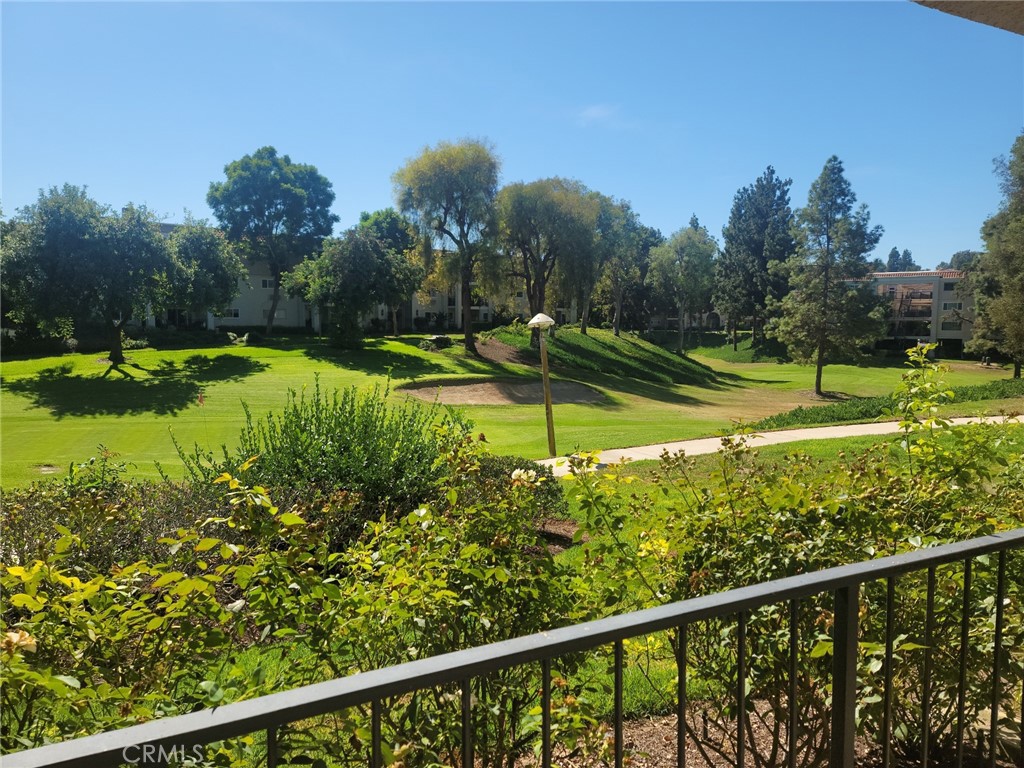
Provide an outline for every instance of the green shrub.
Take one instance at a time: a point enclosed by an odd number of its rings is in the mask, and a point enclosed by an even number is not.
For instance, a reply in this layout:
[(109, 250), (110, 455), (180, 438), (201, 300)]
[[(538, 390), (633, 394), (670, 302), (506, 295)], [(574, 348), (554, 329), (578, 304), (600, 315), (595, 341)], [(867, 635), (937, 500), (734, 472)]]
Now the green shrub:
[(223, 502), (211, 486), (138, 481), (126, 477), (127, 466), (101, 446), (98, 456), (69, 468), (67, 476), (34, 483), (31, 487), (0, 490), (0, 526), (4, 533), (0, 545), (0, 563), (28, 563), (40, 557), (65, 535), (60, 529), (76, 533), (76, 547), (64, 558), (68, 565), (101, 570), (163, 555), (166, 549), (158, 540), (180, 528), (187, 528), (222, 511)]
[[(46, 541), (30, 562), (3, 565), (0, 581), (5, 597), (0, 655), (0, 746), (6, 752), (206, 707), (530, 633), (561, 624), (571, 612), (570, 582), (538, 536), (538, 489), (545, 481), (521, 471), (507, 483), (480, 482), (481, 445), (464, 435), (452, 441), (434, 503), (375, 521), (366, 537), (344, 552), (330, 552), (322, 528), (295, 510), (278, 509), (262, 489), (225, 474), (216, 479), (219, 515), (168, 534), (153, 557), (109, 568), (96, 568), (77, 555), (83, 540), (69, 529)], [(460, 746), (459, 696), (443, 688), (384, 702), (384, 753), (389, 765), (401, 758), (406, 766), (452, 764)], [(482, 765), (496, 768), (505, 764), (534, 737), (526, 714), (536, 700), (537, 670), (529, 665), (474, 680), (474, 726)], [(352, 709), (321, 722), (307, 720), (279, 732), (283, 764), (318, 754), (349, 764), (366, 764), (368, 712)], [(247, 765), (262, 761), (259, 744), (245, 738), (208, 749), (217, 765)], [(256, 468), (254, 461), (239, 468), (243, 477)]]
[[(697, 474), (685, 456), (665, 456), (654, 494), (636, 493), (621, 474), (588, 472), (589, 457), (576, 461), (575, 474), (584, 563), (579, 581), (583, 619), (731, 589), (864, 559), (1024, 526), (1024, 438), (1019, 427), (991, 424), (955, 428), (935, 414), (934, 407), (949, 395), (936, 368), (920, 355), (891, 402), (901, 418), (902, 433), (894, 447), (880, 447), (825, 471), (803, 456), (795, 455), (778, 464), (761, 461), (742, 438), (727, 441), (716, 472)], [(728, 682), (736, 669), (736, 621), (711, 621), (689, 628), (688, 663), (706, 685), (687, 731), (706, 753), (727, 760), (735, 740), (735, 713)], [(772, 738), (757, 741), (758, 758), (771, 765), (773, 750), (784, 749), (788, 712), (788, 612), (785, 606), (769, 606), (750, 614), (747, 627), (750, 662), (747, 682), (749, 699), (760, 703), (747, 714)], [(819, 764), (829, 743), (828, 698), (831, 657), (830, 610), (826, 596), (803, 600), (799, 621), (800, 657), (798, 703), (802, 725), (799, 765)], [(900, 578), (898, 594), (893, 748), (898, 756), (912, 760), (920, 728), (920, 680), (924, 646), (925, 585), (921, 574)], [(937, 756), (950, 749), (957, 697), (960, 608), (963, 586), (962, 567), (939, 569), (936, 614), (931, 742)], [(885, 589), (870, 583), (861, 593), (860, 725), (866, 736), (880, 733)], [(1002, 709), (1008, 722), (1020, 714), (1019, 690), (1024, 674), (1024, 563), (1020, 557), (1009, 560)], [(970, 612), (967, 723), (975, 723), (989, 704), (994, 600), (977, 599)], [(631, 662), (671, 660), (676, 636), (640, 650)], [(973, 576), (978, 596), (995, 593), (994, 567), (981, 563)]]
[(504, 455), (482, 454), (478, 460), (479, 468), (476, 479), (474, 495), (480, 498), (502, 498), (509, 494), (515, 482), (516, 473), (530, 475), (536, 479), (533, 490), (538, 511), (543, 518), (560, 520), (568, 518), (569, 508), (561, 483), (555, 478), (551, 468), (517, 456)]
[(383, 512), (407, 512), (432, 497), (432, 488), (444, 469), (439, 460), (453, 440), (465, 434), (470, 426), (456, 413), (435, 404), (424, 404), (410, 398), (396, 405), (387, 402), (388, 390), (377, 387), (361, 393), (355, 387), (327, 394), (321, 391), (318, 378), (312, 392), (290, 393), (284, 411), (256, 420), (246, 406), (246, 422), (233, 453), (224, 448), (222, 460), (196, 449), (190, 455), (178, 449), (193, 484), (208, 483), (221, 473), (238, 474), (238, 468), (257, 455), (260, 460), (253, 465), (246, 480), (290, 495), (299, 490), (307, 499), (319, 495), (328, 497), (338, 490), (353, 494), (359, 499), (347, 524), (335, 531), (339, 545), (359, 534), (367, 521), (378, 519)]
[[(799, 406), (792, 410), (764, 418), (750, 425), (754, 430), (773, 430), (801, 426), (875, 420), (890, 415), (893, 403), (891, 395), (851, 399), (840, 402), (808, 407)], [(1024, 379), (1008, 379), (996, 380), (978, 385), (967, 385), (951, 388), (953, 402), (962, 403), (1020, 397), (1024, 397)]]

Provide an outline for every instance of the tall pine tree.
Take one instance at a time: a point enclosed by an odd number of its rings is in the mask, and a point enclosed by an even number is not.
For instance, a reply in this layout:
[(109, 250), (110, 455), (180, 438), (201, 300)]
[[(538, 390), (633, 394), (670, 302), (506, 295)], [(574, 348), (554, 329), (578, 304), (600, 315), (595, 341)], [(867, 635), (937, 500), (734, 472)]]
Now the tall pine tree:
[(786, 261), (795, 251), (795, 242), (792, 234), (793, 218), (789, 197), (790, 179), (780, 179), (771, 165), (752, 185), (737, 190), (727, 225), (723, 229), (723, 250), (716, 272), (715, 306), (729, 317), (735, 349), (737, 321), (750, 318), (753, 344), (757, 347), (763, 340), (763, 326), (769, 301), (781, 299), (786, 291), (786, 279), (783, 271), (772, 267)]
[(816, 366), (815, 393), (822, 396), (822, 373), (826, 362), (855, 355), (860, 348), (883, 336), (886, 322), (884, 302), (863, 280), (869, 272), (867, 257), (880, 240), (883, 230), (880, 226), (870, 227), (867, 207), (863, 204), (854, 210), (856, 197), (844, 175), (841, 160), (832, 155), (810, 189), (807, 206), (796, 212), (797, 251), (787, 262), (790, 290), (780, 304), (781, 315), (770, 324), (770, 333), (786, 345), (792, 357), (799, 362), (814, 362)]

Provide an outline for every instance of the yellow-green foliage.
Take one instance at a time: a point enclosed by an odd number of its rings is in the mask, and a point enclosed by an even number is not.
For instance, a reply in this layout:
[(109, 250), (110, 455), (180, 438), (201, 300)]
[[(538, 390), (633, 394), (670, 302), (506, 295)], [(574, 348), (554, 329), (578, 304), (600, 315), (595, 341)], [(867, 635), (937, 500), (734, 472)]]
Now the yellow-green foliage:
[[(587, 473), (588, 456), (574, 466), (584, 554), (580, 590), (589, 594), (590, 617), (698, 596), (860, 560), (1024, 526), (1024, 428), (999, 424), (953, 427), (934, 410), (949, 396), (937, 368), (920, 351), (895, 396), (904, 431), (894, 447), (879, 447), (827, 470), (796, 454), (779, 463), (761, 462), (744, 438), (724, 440), (715, 471), (699, 475), (683, 455), (666, 456), (654, 483), (659, 493), (634, 493), (625, 469), (603, 474)], [(748, 697), (763, 704), (750, 712), (775, 738), (759, 744), (764, 759), (786, 742), (784, 727), (788, 714), (788, 605), (753, 611), (747, 624), (750, 655)], [(800, 664), (801, 760), (813, 764), (827, 748), (831, 611), (825, 596), (803, 602), (800, 617)], [(920, 681), (924, 644), (924, 574), (900, 578), (897, 607), (896, 725), (893, 747), (910, 756), (920, 733)], [(955, 713), (963, 568), (940, 568), (934, 657), (932, 744), (937, 754), (952, 747), (950, 723)], [(995, 562), (980, 563), (973, 576), (977, 598), (971, 606), (968, 723), (990, 705), (986, 671), (991, 665)], [(862, 591), (861, 725), (868, 735), (879, 733), (884, 588), (872, 583)], [(1004, 645), (1004, 714), (1019, 717), (1018, 692), (1024, 672), (1023, 557), (1010, 559)], [(714, 621), (690, 629), (689, 662), (698, 673), (725, 686), (735, 670), (735, 621)], [(708, 696), (702, 703), (706, 724), (690, 722), (691, 734), (707, 752), (727, 756), (734, 740), (732, 695), (725, 691), (721, 697)], [(657, 649), (643, 648), (638, 657), (673, 658), (668, 643)]]

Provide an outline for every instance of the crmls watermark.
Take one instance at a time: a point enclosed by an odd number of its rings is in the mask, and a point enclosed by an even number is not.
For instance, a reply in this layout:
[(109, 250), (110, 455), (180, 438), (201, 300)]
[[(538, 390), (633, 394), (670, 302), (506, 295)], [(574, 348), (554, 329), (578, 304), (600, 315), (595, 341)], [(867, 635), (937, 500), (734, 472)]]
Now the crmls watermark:
[(165, 745), (143, 744), (130, 746), (122, 749), (122, 758), (124, 762), (133, 765), (158, 765), (163, 766), (173, 762), (183, 765), (195, 765), (204, 759), (203, 745), (190, 745), (180, 744)]

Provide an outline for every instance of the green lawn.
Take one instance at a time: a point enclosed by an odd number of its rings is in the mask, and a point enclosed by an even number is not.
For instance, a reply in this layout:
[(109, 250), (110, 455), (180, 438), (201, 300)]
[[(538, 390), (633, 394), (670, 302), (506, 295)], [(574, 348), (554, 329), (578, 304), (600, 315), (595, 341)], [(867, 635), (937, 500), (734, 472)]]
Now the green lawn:
[[(243, 419), (243, 401), (258, 415), (283, 407), (288, 390), (311, 386), (317, 374), (324, 388), (383, 385), (390, 369), (393, 397), (404, 397), (398, 386), (413, 382), (447, 382), (496, 378), (540, 378), (536, 366), (494, 363), (469, 357), (458, 347), (438, 353), (418, 349), (419, 336), (400, 339), (373, 339), (360, 351), (340, 351), (314, 339), (290, 337), (259, 347), (223, 347), (173, 351), (148, 349), (129, 352), (128, 378), (108, 370), (101, 354), (81, 354), (3, 362), (0, 396), (0, 484), (24, 484), (96, 455), (100, 443), (134, 465), (139, 476), (157, 477), (157, 461), (175, 478), (181, 471), (169, 432), (185, 447), (234, 445)], [(604, 367), (618, 374), (554, 365), (553, 375), (585, 383), (603, 392), (607, 400), (596, 405), (555, 404), (554, 415), (559, 452), (646, 444), (713, 434), (740, 419), (748, 421), (812, 402), (813, 368), (789, 364), (728, 362), (694, 355), (692, 361), (679, 360), (628, 335), (615, 342), (609, 333), (596, 331), (586, 340), (570, 329), (561, 329), (552, 345), (556, 362), (558, 343), (576, 357), (606, 354)], [(547, 455), (543, 407), (531, 405), (469, 406), (462, 407), (497, 453), (515, 453), (534, 458)], [(904, 368), (894, 365), (882, 367), (829, 366), (825, 372), (825, 389), (858, 396), (890, 392)], [(951, 384), (982, 383), (1007, 372), (958, 364), (948, 377)], [(626, 376), (631, 353), (647, 380)]]

